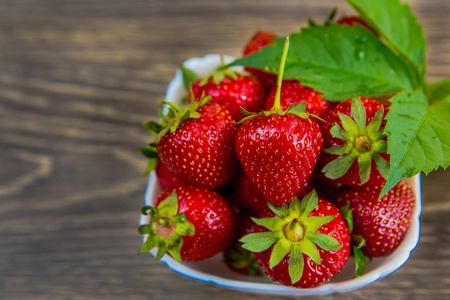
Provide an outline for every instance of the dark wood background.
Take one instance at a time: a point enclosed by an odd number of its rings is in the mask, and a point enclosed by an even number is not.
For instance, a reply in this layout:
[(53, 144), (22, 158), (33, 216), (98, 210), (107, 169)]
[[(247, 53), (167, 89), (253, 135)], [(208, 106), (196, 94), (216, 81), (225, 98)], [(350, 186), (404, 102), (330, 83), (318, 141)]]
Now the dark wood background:
[[(148, 135), (141, 126), (142, 121), (157, 118), (156, 108), (177, 68), (186, 58), (214, 53), (239, 56), (243, 45), (256, 30), (263, 29), (284, 35), (306, 25), (307, 17), (324, 20), (332, 7), (339, 6), (338, 15), (351, 14), (353, 10), (343, 1), (280, 1), (134, 0), (73, 0), (0, 0), (0, 299), (166, 299), (270, 299), (266, 297), (240, 293), (190, 279), (175, 273), (149, 256), (136, 256), (141, 240), (137, 232), (139, 211), (143, 201), (147, 178), (143, 174), (147, 161), (135, 150), (148, 142)], [(450, 207), (449, 172), (438, 171), (423, 178), (423, 206), (421, 238), (418, 246), (407, 263), (392, 275), (366, 288), (346, 294), (323, 297), (329, 299), (442, 299), (450, 297)], [(424, 28), (429, 43), (428, 60), (429, 79), (438, 80), (450, 76), (450, 2), (442, 0), (415, 0), (410, 2)]]

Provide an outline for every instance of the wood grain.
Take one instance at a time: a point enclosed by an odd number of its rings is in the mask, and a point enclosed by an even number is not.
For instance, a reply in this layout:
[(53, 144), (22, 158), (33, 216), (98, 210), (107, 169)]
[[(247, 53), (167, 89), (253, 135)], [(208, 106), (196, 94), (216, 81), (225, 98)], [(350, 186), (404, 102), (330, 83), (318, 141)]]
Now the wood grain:
[[(136, 256), (141, 241), (137, 230), (139, 211), (142, 204), (147, 179), (143, 174), (147, 161), (135, 150), (148, 142), (148, 135), (140, 125), (142, 121), (157, 118), (156, 108), (176, 70), (186, 58), (214, 53), (239, 56), (243, 45), (255, 30), (264, 29), (283, 35), (306, 25), (308, 16), (323, 21), (332, 7), (339, 6), (339, 15), (350, 14), (353, 10), (343, 1), (259, 1), (153, 0), (149, 1), (89, 0), (66, 1), (54, 0), (0, 0), (0, 147), (0, 299), (229, 299), (236, 296), (242, 299), (270, 299), (266, 297), (237, 292), (193, 280), (175, 273), (149, 256)], [(389, 277), (363, 289), (346, 294), (323, 297), (327, 299), (444, 299), (450, 296), (450, 207), (449, 172), (437, 171), (423, 178), (423, 210), (420, 242), (407, 264)], [(415, 0), (410, 2), (424, 28), (428, 41), (428, 76), (430, 80), (438, 80), (450, 76), (450, 18), (450, 2), (435, 0)]]

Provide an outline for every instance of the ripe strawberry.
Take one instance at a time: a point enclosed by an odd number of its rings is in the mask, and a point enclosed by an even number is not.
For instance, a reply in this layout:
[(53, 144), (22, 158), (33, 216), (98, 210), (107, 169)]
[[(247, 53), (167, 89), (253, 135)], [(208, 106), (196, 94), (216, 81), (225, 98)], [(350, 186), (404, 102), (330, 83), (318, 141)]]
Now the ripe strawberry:
[(344, 16), (335, 23), (342, 25), (354, 26), (355, 24), (359, 24), (373, 32), (377, 37), (378, 35), (378, 33), (364, 20), (359, 16)]
[(318, 286), (329, 280), (338, 273), (348, 261), (350, 250), (350, 237), (348, 228), (342, 215), (335, 205), (317, 197), (317, 193), (313, 191), (300, 201), (297, 197), (282, 207), (276, 207), (272, 206), (257, 219), (253, 219), (256, 224), (255, 233), (248, 235), (241, 239), (244, 248), (254, 252), (258, 263), (265, 274), (274, 281), (285, 285), (303, 288)]
[(184, 181), (172, 172), (159, 160), (158, 161), (155, 170), (158, 182), (163, 190), (168, 188), (173, 185), (183, 182)]
[[(254, 53), (258, 51), (262, 48), (269, 45), (273, 44), (275, 39), (277, 36), (271, 32), (263, 31), (257, 31), (251, 38), (244, 47), (243, 52), (243, 56), (247, 56)], [(259, 69), (249, 67), (245, 67), (245, 70), (255, 76), (263, 83), (268, 91), (273, 86), (276, 81), (276, 75)]]
[(393, 252), (399, 245), (404, 237), (409, 226), (412, 214), (415, 208), (415, 194), (405, 182), (401, 181), (378, 200), (382, 187), (378, 188), (367, 188), (345, 187), (336, 194), (334, 201), (338, 207), (344, 207), (349, 201), (349, 208), (352, 213), (353, 224), (352, 239), (359, 236), (359, 240), (363, 239), (365, 244), (361, 247), (361, 251), (366, 255), (372, 257), (384, 256)]
[(160, 125), (153, 122), (148, 122), (147, 127), (158, 133), (157, 141), (149, 145), (145, 151), (152, 160), (156, 155), (167, 167), (173, 173), (185, 181), (202, 187), (213, 188), (222, 186), (232, 178), (237, 164), (237, 159), (234, 147), (234, 142), (236, 134), (236, 127), (228, 110), (216, 103), (207, 102), (208, 98), (204, 98), (202, 101), (193, 103), (182, 110), (172, 103), (168, 102), (163, 103), (171, 106), (166, 115), (161, 116), (164, 124)]
[(320, 197), (326, 200), (331, 201), (331, 199), (333, 199), (334, 194), (340, 189), (342, 185), (331, 179), (326, 177), (321, 171), (320, 168), (316, 168), (313, 173), (310, 180), (312, 182), (312, 186), (316, 191)]
[(311, 175), (315, 167), (322, 149), (322, 136), (318, 126), (312, 119), (304, 119), (292, 114), (281, 115), (277, 114), (266, 116), (256, 116), (240, 126), (236, 140), (236, 151), (239, 159), (244, 169), (262, 195), (272, 204), (280, 206), (288, 202), (299, 193)]
[(250, 112), (257, 112), (261, 110), (264, 104), (266, 96), (266, 90), (261, 82), (248, 74), (236, 71), (219, 69), (207, 76), (194, 82), (191, 86), (192, 93), (189, 96), (189, 100), (192, 101), (192, 95), (197, 102), (205, 95), (211, 97), (211, 102), (221, 104), (229, 110), (235, 121), (239, 121), (246, 116), (241, 111), (241, 107)]
[(349, 186), (364, 186), (377, 187), (383, 185), (386, 181), (389, 171), (389, 156), (386, 152), (386, 138), (383, 132), (386, 121), (385, 116), (390, 108), (373, 99), (363, 97), (359, 98), (353, 97), (353, 98), (340, 103), (322, 118), (326, 121), (320, 122), (324, 143), (324, 150), (320, 158), (319, 165), (324, 166), (323, 171), (327, 177), (336, 180), (336, 182)]
[(258, 215), (263, 211), (268, 208), (267, 204), (267, 200), (258, 190), (252, 181), (247, 175), (242, 167), (239, 164), (236, 172), (231, 182), (231, 186), (234, 199), (245, 208), (255, 214)]
[[(281, 107), (283, 110), (288, 109), (291, 104), (295, 104), (306, 103), (306, 112), (319, 116), (322, 116), (330, 110), (334, 105), (333, 103), (327, 101), (323, 98), (321, 93), (317, 92), (310, 88), (303, 85), (297, 80), (283, 80), (281, 90), (281, 94), (280, 99), (281, 103)], [(269, 110), (273, 106), (277, 88), (275, 84), (270, 91), (267, 97), (265, 105), (265, 110)]]
[(286, 38), (286, 44), (283, 53), (278, 82), (278, 91), (274, 105), (270, 111), (265, 111), (259, 114), (254, 114), (243, 120), (243, 124), (239, 128), (236, 139), (236, 151), (240, 162), (246, 173), (260, 192), (272, 204), (280, 206), (288, 202), (299, 193), (310, 176), (315, 167), (322, 149), (322, 136), (318, 125), (304, 113), (300, 113), (294, 109), (282, 111), (280, 105), (280, 91), (282, 75), (290, 39)]
[(239, 224), (237, 236), (236, 240), (232, 244), (232, 245), (225, 250), (224, 253), (225, 264), (232, 270), (242, 274), (253, 276), (262, 275), (262, 271), (255, 259), (254, 253), (242, 248), (242, 243), (238, 240), (248, 234), (253, 233), (256, 225), (251, 218), (251, 214), (247, 212), (243, 212), (239, 217)]
[(159, 247), (156, 257), (159, 261), (167, 251), (177, 262), (194, 262), (209, 258), (226, 249), (235, 238), (236, 230), (235, 217), (227, 202), (216, 191), (185, 184), (180, 184), (164, 191), (158, 198), (155, 207), (145, 206), (141, 212), (150, 215), (150, 223), (139, 227), (140, 234), (148, 234), (147, 240), (140, 249), (139, 254), (146, 253), (155, 247)]

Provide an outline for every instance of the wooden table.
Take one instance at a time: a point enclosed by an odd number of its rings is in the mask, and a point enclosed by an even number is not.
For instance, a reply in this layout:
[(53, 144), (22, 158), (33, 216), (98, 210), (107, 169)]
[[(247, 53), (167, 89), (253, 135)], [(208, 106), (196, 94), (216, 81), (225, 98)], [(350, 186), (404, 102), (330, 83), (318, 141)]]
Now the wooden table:
[[(147, 161), (135, 150), (150, 141), (147, 132), (140, 126), (142, 121), (157, 118), (156, 108), (177, 68), (186, 58), (214, 53), (239, 56), (243, 45), (256, 30), (263, 29), (284, 35), (306, 25), (307, 17), (324, 20), (333, 6), (339, 6), (339, 16), (353, 12), (344, 1), (268, 1), (224, 1), (138, 0), (130, 1), (108, 0), (38, 0), (0, 0), (0, 299), (169, 299), (266, 299), (270, 298), (232, 291), (178, 275), (150, 256), (136, 256), (141, 240), (137, 231), (139, 212), (142, 205), (147, 179), (143, 174)], [(407, 263), (392, 275), (363, 289), (346, 294), (323, 297), (329, 299), (442, 299), (450, 297), (450, 172), (439, 171), (423, 178), (423, 206), (421, 238), (418, 246)], [(411, 5), (423, 25), (429, 44), (428, 58), (430, 79), (439, 80), (450, 75), (450, 2), (437, 0), (413, 0)]]

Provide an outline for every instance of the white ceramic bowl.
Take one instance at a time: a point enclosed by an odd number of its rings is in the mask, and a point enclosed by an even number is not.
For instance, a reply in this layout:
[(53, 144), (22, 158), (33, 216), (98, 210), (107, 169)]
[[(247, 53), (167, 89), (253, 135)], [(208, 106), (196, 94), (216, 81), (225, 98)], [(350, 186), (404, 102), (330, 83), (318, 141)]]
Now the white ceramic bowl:
[[(230, 270), (223, 262), (223, 257), (222, 253), (204, 261), (193, 263), (179, 263), (166, 254), (161, 260), (174, 271), (191, 278), (205, 282), (210, 282), (219, 286), (256, 294), (294, 296), (306, 296), (323, 295), (346, 292), (362, 288), (391, 274), (403, 265), (408, 259), (412, 250), (416, 247), (419, 239), (420, 229), (421, 199), (420, 174), (408, 180), (416, 195), (416, 206), (408, 232), (399, 247), (389, 256), (382, 258), (375, 258), (367, 265), (365, 274), (355, 279), (353, 278), (354, 270), (354, 261), (352, 257), (342, 271), (329, 282), (319, 287), (306, 289), (300, 289), (274, 284), (264, 277), (254, 277), (244, 276)], [(209, 55), (201, 58), (191, 58), (184, 63), (185, 66), (195, 71), (201, 76), (206, 75), (220, 65), (220, 55)], [(169, 85), (166, 94), (165, 100), (179, 102), (186, 94), (183, 84), (181, 72), (177, 71), (176, 76)], [(152, 172), (149, 179), (145, 197), (145, 206), (154, 204), (161, 191), (160, 187), (156, 179), (156, 175)], [(148, 217), (141, 215), (140, 224), (148, 223)], [(225, 63), (231, 62), (234, 57), (224, 56)], [(152, 255), (156, 256), (156, 249), (152, 249)]]

